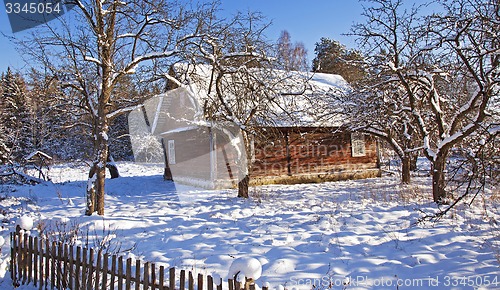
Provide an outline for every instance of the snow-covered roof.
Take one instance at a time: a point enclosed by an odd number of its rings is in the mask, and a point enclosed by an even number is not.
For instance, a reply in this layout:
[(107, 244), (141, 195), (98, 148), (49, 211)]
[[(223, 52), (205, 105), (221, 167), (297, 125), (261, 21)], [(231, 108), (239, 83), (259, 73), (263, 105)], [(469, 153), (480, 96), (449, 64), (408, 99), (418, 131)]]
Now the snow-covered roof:
[[(340, 75), (317, 73), (275, 70), (254, 69), (256, 74), (270, 83), (274, 94), (273, 100), (262, 114), (255, 115), (255, 120), (260, 126), (279, 127), (337, 127), (343, 125), (344, 119), (341, 115), (339, 103), (339, 97), (349, 90), (349, 85)], [(173, 67), (174, 76), (180, 82), (176, 84), (189, 91), (187, 104), (195, 110), (190, 114), (193, 123), (198, 124), (203, 121), (203, 115), (204, 103), (215, 95), (214, 81), (212, 73), (212, 67), (208, 65), (196, 65), (178, 64)], [(158, 106), (158, 110), (165, 110), (165, 106), (172, 103), (168, 98), (171, 91), (161, 96), (167, 96), (167, 99), (162, 98), (162, 105)], [(226, 98), (238, 101), (238, 96), (231, 95), (229, 91)], [(224, 80), (230, 86), (232, 80), (228, 78)], [(177, 92), (173, 93), (172, 97), (178, 96)], [(188, 126), (193, 124), (184, 124)]]
[(52, 158), (52, 157), (45, 153), (41, 151), (38, 150), (33, 152), (24, 158), (26, 159), (24, 160), (30, 160), (36, 156), (43, 157), (43, 158), (51, 160)]
[(263, 123), (270, 121), (278, 126), (285, 127), (303, 126), (304, 127), (338, 127), (342, 125), (345, 119), (342, 114), (340, 103), (340, 97), (349, 90), (349, 84), (339, 75), (319, 73), (297, 73), (290, 79), (285, 82), (299, 82), (295, 86), (303, 90), (300, 94), (283, 94), (278, 97), (272, 113), (274, 119), (268, 120), (263, 120)]

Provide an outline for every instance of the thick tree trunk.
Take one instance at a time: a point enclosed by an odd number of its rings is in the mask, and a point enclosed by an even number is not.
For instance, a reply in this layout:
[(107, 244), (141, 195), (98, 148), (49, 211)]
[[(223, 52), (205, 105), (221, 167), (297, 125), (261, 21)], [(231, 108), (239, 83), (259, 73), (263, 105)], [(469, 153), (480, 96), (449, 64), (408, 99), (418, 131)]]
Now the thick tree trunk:
[(433, 162), (432, 173), (433, 195), (433, 201), (439, 204), (443, 204), (446, 203), (446, 199), (447, 195), (445, 188), (446, 164), (446, 155), (438, 155), (437, 159)]
[(90, 170), (89, 174), (89, 178), (87, 186), (87, 202), (86, 215), (91, 215), (95, 212), (98, 212), (99, 216), (104, 214), (104, 200), (105, 184), (105, 180), (106, 166), (102, 166), (102, 162), (94, 162)]
[(252, 167), (251, 160), (251, 153), (252, 155), (249, 136), (247, 132), (241, 131), (242, 136), (243, 140), (243, 147), (246, 156), (240, 156), (240, 160), (238, 161), (239, 165), (239, 171), (238, 193), (238, 197), (245, 198), (249, 198), (249, 186), (251, 167)]
[(406, 156), (401, 159), (402, 164), (402, 178), (401, 182), (404, 184), (410, 184), (411, 180), (411, 156)]
[(107, 161), (109, 156), (108, 147), (108, 132), (109, 134), (108, 114), (111, 107), (110, 102), (114, 86), (113, 81), (113, 53), (115, 38), (115, 18), (116, 14), (110, 14), (109, 18), (105, 16), (104, 9), (101, 2), (96, 1), (96, 28), (98, 55), (100, 62), (100, 78), (99, 92), (97, 96), (97, 103), (89, 95), (88, 103), (93, 105), (91, 109), (93, 120), (93, 136), (94, 140), (93, 153), (94, 158), (92, 167), (89, 174), (89, 179), (87, 187), (87, 207), (86, 214), (91, 216), (95, 211), (99, 215), (104, 215), (105, 183)]
[(91, 215), (96, 212), (100, 215), (104, 215), (104, 206), (105, 184), (106, 171), (108, 156), (108, 142), (107, 138), (108, 130), (107, 121), (105, 117), (98, 123), (95, 129), (94, 150), (94, 160), (89, 173), (89, 178), (87, 186), (87, 204), (86, 215)]
[(109, 106), (108, 106), (112, 91), (112, 87), (108, 86), (110, 83), (109, 78), (111, 70), (108, 66), (103, 69), (103, 74), (108, 77), (104, 79), (101, 93), (99, 96), (97, 106), (97, 115), (94, 115), (93, 139), (94, 137), (93, 155), (94, 159), (92, 167), (89, 174), (89, 179), (87, 187), (87, 208), (86, 215), (92, 215), (95, 211), (99, 215), (104, 215), (105, 182), (106, 174), (107, 162), (109, 155), (108, 138), (109, 132), (108, 117), (107, 117)]

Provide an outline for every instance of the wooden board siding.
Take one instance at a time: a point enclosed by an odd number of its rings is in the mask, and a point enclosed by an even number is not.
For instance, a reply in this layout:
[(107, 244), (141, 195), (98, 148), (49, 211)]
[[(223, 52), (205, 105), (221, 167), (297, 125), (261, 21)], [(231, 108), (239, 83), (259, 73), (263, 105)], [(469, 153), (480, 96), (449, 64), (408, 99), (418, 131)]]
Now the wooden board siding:
[[(175, 181), (178, 176), (206, 180), (211, 180), (210, 165), (210, 137), (208, 128), (198, 128), (200, 129), (173, 133), (163, 136), (165, 146), (167, 146), (169, 140), (173, 140), (175, 145), (175, 164), (168, 163), (174, 180)], [(166, 148), (168, 161), (173, 160), (173, 156), (170, 156), (171, 152)]]
[(216, 158), (215, 162), (216, 162), (215, 168), (216, 172), (215, 179), (218, 180), (224, 180), (229, 181), (229, 185), (236, 185), (238, 178), (238, 166), (236, 162), (238, 159), (238, 155), (234, 147), (230, 142), (226, 135), (218, 130), (213, 130), (216, 147)]
[[(173, 180), (198, 186), (210, 188), (226, 188), (235, 186), (237, 184), (238, 172), (236, 162), (238, 155), (236, 151), (225, 134), (220, 131), (221, 130), (205, 127), (179, 132), (165, 134), (163, 140), (171, 174)], [(168, 143), (173, 140), (175, 144), (175, 156), (171, 156), (172, 152), (168, 149)], [(175, 159), (175, 164), (170, 163)], [(212, 148), (216, 149), (213, 152)]]
[[(376, 139), (369, 136), (364, 136), (365, 148), (365, 156), (353, 157), (350, 133), (333, 133), (329, 130), (296, 129), (292, 130), (281, 128), (279, 134), (269, 134), (268, 138), (260, 142), (256, 141), (254, 149), (255, 154), (251, 174), (253, 184), (276, 183), (290, 183), (293, 177), (293, 183), (374, 177), (379, 175)], [(169, 140), (175, 142), (175, 164), (169, 164), (173, 180), (209, 188), (223, 188), (236, 187), (239, 175), (237, 162), (238, 158), (237, 151), (229, 141), (226, 134), (217, 129), (204, 127), (180, 132), (170, 133), (164, 136), (163, 141), (166, 147), (166, 153), (169, 161), (173, 160), (168, 146)]]
[(377, 168), (377, 149), (376, 140), (368, 136), (365, 136), (365, 156), (359, 157), (352, 157), (352, 153), (350, 133), (334, 133), (326, 131), (317, 131), (309, 129), (296, 129), (294, 130), (284, 130), (279, 134), (274, 134), (266, 140), (258, 142), (255, 149), (255, 162), (252, 171), (252, 177), (261, 177), (290, 175), (319, 174)]

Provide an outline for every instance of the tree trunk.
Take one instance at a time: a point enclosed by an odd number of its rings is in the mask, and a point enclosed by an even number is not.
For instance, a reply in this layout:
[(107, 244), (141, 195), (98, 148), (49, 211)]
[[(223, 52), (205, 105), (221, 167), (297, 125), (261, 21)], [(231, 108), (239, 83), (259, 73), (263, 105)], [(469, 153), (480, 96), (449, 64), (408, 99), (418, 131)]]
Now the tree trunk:
[(251, 160), (251, 153), (252, 155), (249, 136), (247, 132), (242, 130), (241, 132), (243, 140), (243, 149), (246, 156), (240, 156), (240, 160), (238, 160), (239, 172), (238, 177), (239, 175), (238, 190), (238, 197), (245, 198), (249, 198), (249, 186), (251, 167), (252, 167)]
[(245, 198), (249, 198), (249, 182), (250, 178), (248, 174), (244, 177), (244, 178), (239, 181), (238, 186), (238, 197)]
[(111, 67), (103, 67), (103, 75), (108, 77), (103, 77), (102, 91), (98, 98), (96, 115), (93, 115), (94, 119), (93, 134), (94, 141), (93, 146), (93, 155), (94, 159), (92, 167), (89, 174), (89, 179), (87, 187), (87, 208), (86, 215), (91, 215), (96, 211), (100, 216), (104, 215), (105, 182), (106, 174), (107, 162), (109, 155), (108, 139), (109, 133), (109, 127), (107, 114), (109, 109), (109, 102), (112, 92), (112, 88), (110, 84)]
[(163, 138), (161, 138), (161, 141), (164, 159), (165, 169), (164, 167), (164, 172), (163, 176), (164, 180), (173, 181), (173, 177), (172, 172), (170, 168), (168, 158), (166, 146)]
[(402, 183), (405, 184), (410, 184), (411, 180), (411, 160), (412, 160), (411, 156), (406, 156), (401, 159), (402, 165)]
[(114, 164), (107, 164), (106, 166), (108, 169), (110, 173), (111, 179), (114, 179), (120, 177), (118, 169), (116, 165), (116, 164), (112, 163)]
[(438, 156), (433, 163), (432, 170), (433, 170), (432, 174), (433, 194), (433, 201), (439, 204), (445, 204), (447, 195), (445, 188), (445, 177), (446, 159), (446, 155), (438, 155)]
[(105, 183), (106, 167), (100, 167), (98, 168), (97, 177), (97, 185), (96, 198), (97, 208), (96, 210), (98, 215), (103, 216), (104, 214), (105, 194)]
[(93, 150), (94, 161), (89, 174), (89, 179), (87, 187), (87, 209), (86, 214), (90, 215), (96, 212), (100, 215), (104, 215), (105, 183), (107, 161), (109, 156), (108, 147), (109, 126), (108, 114), (111, 107), (110, 102), (114, 86), (113, 81), (113, 66), (114, 62), (112, 49), (113, 51), (115, 43), (115, 19), (116, 14), (110, 14), (109, 18), (103, 16), (106, 15), (102, 6), (102, 2), (96, 1), (96, 31), (97, 39), (98, 57), (101, 63), (100, 68), (101, 74), (99, 94), (97, 96), (97, 103), (90, 96), (87, 103), (92, 104), (93, 132), (94, 143)]
[(101, 116), (105, 117), (101, 119), (95, 129), (94, 150), (94, 160), (89, 173), (89, 178), (87, 186), (87, 204), (86, 215), (91, 215), (96, 212), (100, 215), (104, 215), (104, 206), (105, 184), (106, 171), (108, 156), (108, 144), (107, 135), (108, 131), (107, 120), (104, 115)]
[(108, 149), (108, 155), (106, 167), (107, 167), (110, 173), (111, 179), (117, 178), (120, 177), (118, 168), (113, 158), (109, 152), (109, 147)]
[(412, 154), (411, 157), (410, 167), (410, 171), (414, 172), (417, 171), (418, 154)]
[[(93, 173), (90, 173), (89, 174), (89, 178), (87, 186), (86, 195), (86, 208), (85, 215), (89, 216), (93, 214), (95, 212), (96, 198), (96, 194), (95, 187), (93, 179), (97, 177), (94, 177)], [(92, 172), (93, 168), (92, 167), (91, 172)]]

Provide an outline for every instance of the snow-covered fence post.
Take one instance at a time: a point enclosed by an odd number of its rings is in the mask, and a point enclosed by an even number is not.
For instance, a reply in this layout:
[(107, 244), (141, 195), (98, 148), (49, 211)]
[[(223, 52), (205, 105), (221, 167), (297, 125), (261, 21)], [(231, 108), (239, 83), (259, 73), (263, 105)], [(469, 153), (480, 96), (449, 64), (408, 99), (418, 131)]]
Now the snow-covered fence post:
[[(234, 260), (231, 265), (228, 274), (228, 278), (234, 277), (234, 282), (235, 290), (245, 289), (246, 290), (255, 289), (255, 282), (261, 275), (262, 271), (262, 267), (261, 263), (257, 259), (249, 257), (241, 257)], [(232, 280), (228, 279), (230, 290), (231, 290), (231, 281)]]
[[(222, 279), (220, 275), (216, 273), (214, 273), (210, 276), (209, 277), (212, 282), (212, 283), (216, 284), (216, 289), (218, 290), (222, 290)], [(210, 283), (209, 281), (209, 285), (211, 285)]]
[(169, 269), (169, 290), (171, 290), (175, 289), (175, 267), (174, 269), (173, 267)]
[(16, 258), (17, 252), (17, 242), (18, 242), (17, 238), (17, 234), (12, 233), (10, 234), (11, 252), (11, 260), (9, 270), (11, 274), (11, 280), (12, 282), (14, 287), (16, 287), (17, 281), (17, 262)]
[(262, 289), (263, 290), (269, 290), (270, 286), (269, 282), (265, 282), (264, 284), (263, 282)]
[(13, 271), (12, 278), (14, 286), (19, 285), (19, 283), (25, 284), (27, 282), (31, 282), (31, 274), (32, 266), (31, 253), (32, 239), (30, 244), (30, 231), (33, 227), (33, 219), (28, 216), (21, 216), (16, 222), (16, 231), (11, 238), (11, 260), (13, 264), (12, 271)]
[(234, 290), (239, 290), (243, 289), (242, 286), (242, 281), (238, 280), (238, 276), (237, 278), (233, 280), (234, 284)]
[(203, 274), (198, 274), (198, 282), (197, 287), (198, 285), (198, 290), (203, 290), (204, 279)]

